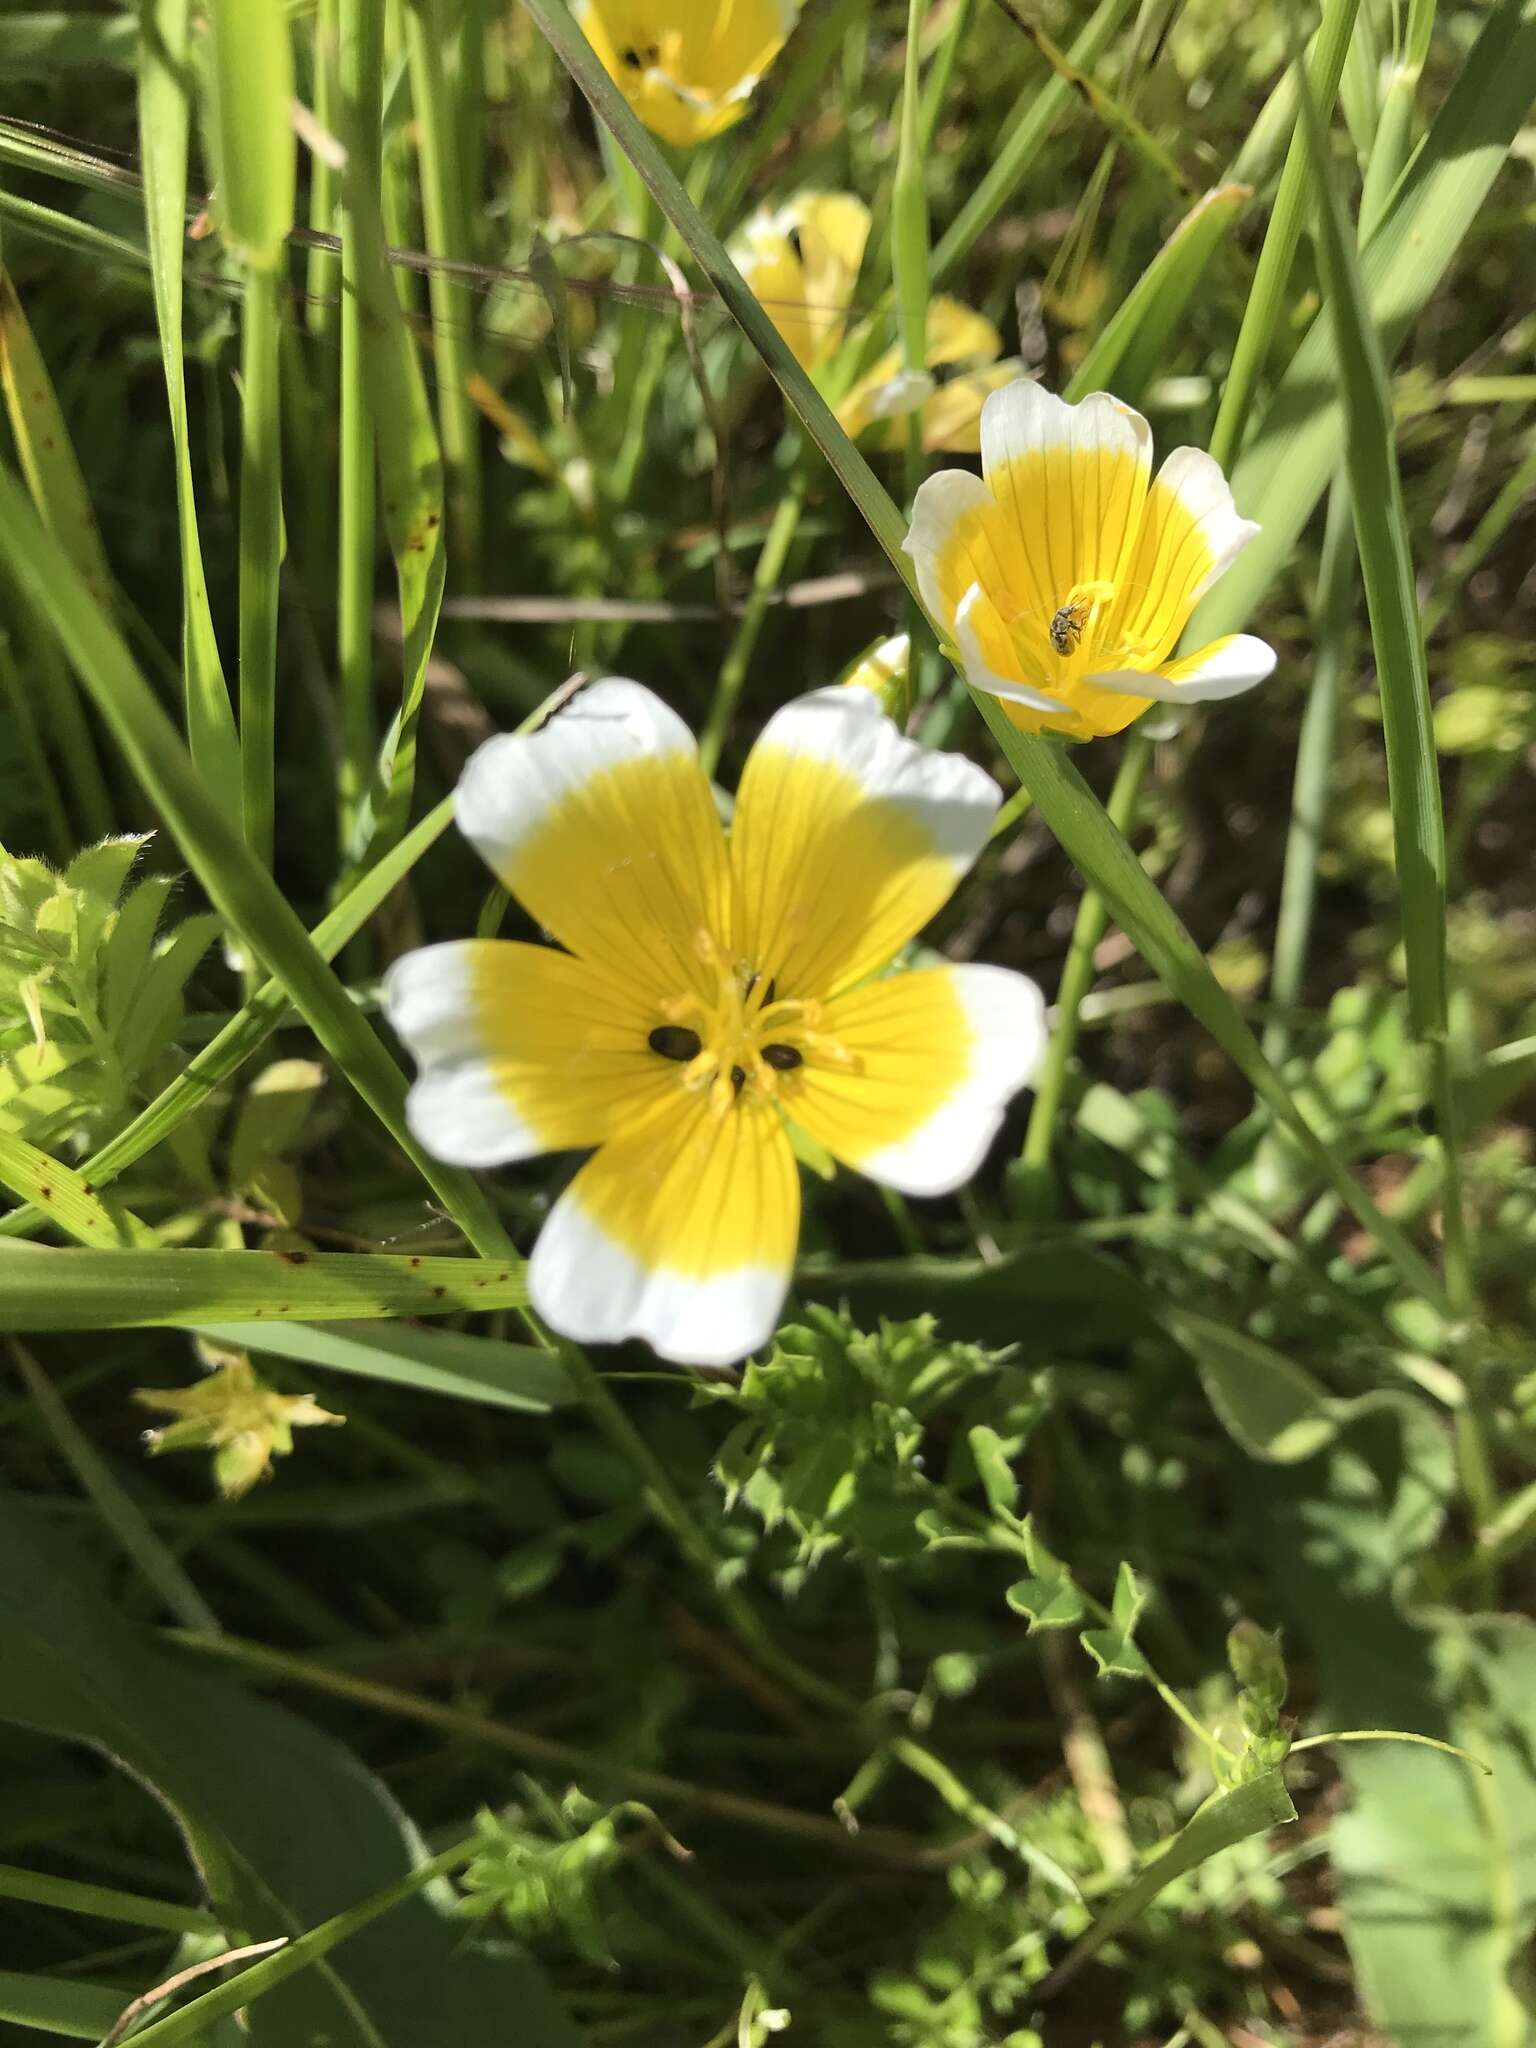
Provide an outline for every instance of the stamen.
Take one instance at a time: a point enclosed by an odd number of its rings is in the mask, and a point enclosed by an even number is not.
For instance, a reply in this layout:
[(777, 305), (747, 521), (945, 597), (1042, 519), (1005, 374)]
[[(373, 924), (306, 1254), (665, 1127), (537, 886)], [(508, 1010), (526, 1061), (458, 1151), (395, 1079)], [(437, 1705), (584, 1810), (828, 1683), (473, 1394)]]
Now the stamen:
[(761, 1058), (769, 1068), (782, 1072), (788, 1072), (803, 1065), (803, 1056), (799, 1049), (791, 1045), (780, 1043), (770, 1043), (762, 1048)]
[(667, 1059), (682, 1062), (691, 1062), (701, 1050), (701, 1041), (697, 1032), (673, 1023), (655, 1027), (648, 1035), (648, 1044), (652, 1050)]

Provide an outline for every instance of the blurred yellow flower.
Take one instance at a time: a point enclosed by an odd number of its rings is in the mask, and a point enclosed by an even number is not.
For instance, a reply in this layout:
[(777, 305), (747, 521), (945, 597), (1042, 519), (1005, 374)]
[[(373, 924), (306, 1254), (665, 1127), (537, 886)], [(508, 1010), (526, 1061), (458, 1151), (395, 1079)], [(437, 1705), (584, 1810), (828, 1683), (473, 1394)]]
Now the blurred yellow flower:
[[(776, 210), (758, 212), (742, 228), (733, 253), (744, 278), (801, 365), (813, 377), (829, 369), (847, 341), (857, 358), (867, 354), (872, 334), (868, 324), (850, 330), (848, 323), (871, 221), (867, 206), (849, 193), (804, 192)], [(981, 408), (988, 394), (1020, 376), (1017, 359), (1001, 360), (1002, 340), (993, 323), (955, 299), (933, 298), (927, 310), (923, 372), (906, 372), (900, 347), (885, 350), (836, 401), (838, 421), (852, 437), (877, 428), (880, 445), (899, 448), (907, 443), (906, 415), (921, 410), (923, 446), (929, 451), (974, 452), (978, 449)]]
[(743, 769), (728, 840), (691, 734), (671, 710), (635, 681), (598, 680), (534, 734), (493, 738), (472, 757), (457, 790), (457, 821), (508, 890), (564, 949), (496, 939), (432, 945), (399, 958), (384, 980), (385, 1012), (419, 1064), (407, 1111), (417, 1140), (437, 1157), (482, 1168), (567, 1149), (592, 1151), (546, 1217), (527, 1268), (531, 1302), (548, 1323), (580, 1343), (642, 1337), (664, 1356), (686, 1363), (729, 1364), (771, 1339), (789, 1285), (799, 1229), (800, 1194), (791, 1133), (880, 1183), (919, 1196), (953, 1190), (974, 1172), (1044, 1047), (1044, 1004), (1034, 983), (1006, 969), (968, 964), (879, 973), (943, 904), (988, 840), (1001, 796), (995, 782), (966, 758), (922, 749), (901, 735), (870, 690), (834, 685), (786, 703), (770, 720)]
[(951, 469), (935, 473), (918, 490), (907, 540), (926, 606), (953, 639), (969, 683), (1000, 698), (1016, 725), (1083, 738), (1118, 733), (1154, 701), (1183, 704), (1232, 696), (1264, 680), (1275, 667), (1275, 652), (1252, 635), (1229, 635), (1177, 660), (1172, 652), (1197, 603), (1260, 529), (1238, 515), (1222, 470), (1206, 452), (1177, 448), (1151, 476), (1151, 432), (1141, 415), (1105, 393), (1073, 405), (1021, 378), (986, 399), (979, 426), (983, 476)]
[(740, 118), (760, 77), (776, 57), (798, 18), (797, 0), (579, 0), (578, 20), (598, 57), (646, 126), (670, 144), (689, 147), (721, 132)]

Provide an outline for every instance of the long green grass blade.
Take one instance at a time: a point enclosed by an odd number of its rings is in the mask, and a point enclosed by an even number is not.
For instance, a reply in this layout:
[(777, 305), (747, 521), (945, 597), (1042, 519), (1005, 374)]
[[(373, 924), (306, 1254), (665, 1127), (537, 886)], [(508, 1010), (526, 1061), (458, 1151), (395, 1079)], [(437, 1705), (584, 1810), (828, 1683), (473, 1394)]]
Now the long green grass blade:
[(1446, 1271), (1453, 1304), (1461, 1311), (1470, 1306), (1472, 1288), (1446, 1041), (1448, 1021), (1446, 936), (1447, 882), (1446, 841), (1426, 652), (1409, 537), (1410, 529), (1396, 453), (1395, 422), (1385, 360), (1370, 316), (1351, 234), (1333, 181), (1320, 117), (1304, 88), (1303, 105), (1319, 194), (1320, 252), (1343, 381), (1347, 472), (1381, 700), (1411, 1027), (1432, 1049), (1445, 1176), (1444, 1217)]
[(550, 1351), (460, 1332), (404, 1325), (358, 1332), (351, 1329), (293, 1323), (274, 1325), (264, 1321), (204, 1324), (201, 1333), (217, 1341), (333, 1371), (411, 1388), (419, 1392), (528, 1413), (542, 1413), (580, 1398), (559, 1361)]
[(216, 175), (218, 216), (226, 241), (248, 268), (269, 271), (277, 268), (294, 218), (296, 147), (289, 114), (295, 87), (286, 7), (257, 0), (210, 0), (208, 122)]
[(402, 705), (381, 753), (376, 779), (360, 818), (355, 855), (367, 847), (382, 851), (399, 832), (408, 813), (415, 775), (416, 737), (428, 662), (440, 612), (446, 573), (446, 545), (442, 456), (416, 348), (395, 292), (375, 190), (367, 183), (368, 154), (350, 148), (342, 180), (360, 312), (359, 354), (377, 446), (385, 526), (397, 573), (403, 633)]
[[(1257, 383), (1285, 311), (1290, 276), (1304, 220), (1311, 170), (1305, 132), (1294, 129), (1210, 442), (1210, 453), (1227, 470), (1241, 443)], [(1313, 48), (1308, 76), (1310, 87), (1326, 119), (1334, 104), (1359, 9), (1359, 0), (1328, 0)]]
[(183, 342), (183, 247), (186, 217), (188, 140), (192, 72), (190, 54), (190, 0), (140, 0), (139, 136), (151, 271), (176, 463), (177, 510), (183, 584), (183, 656), (186, 737), (198, 769), (211, 791), (232, 810), (238, 802), (240, 767), (234, 720), (216, 641), (207, 592), (191, 463)]
[(0, 1183), (37, 1209), (40, 1214), (81, 1243), (106, 1249), (158, 1243), (155, 1232), (121, 1206), (104, 1202), (91, 1180), (10, 1130), (0, 1129)]
[[(0, 381), (21, 466), (40, 516), (69, 552), (103, 606), (113, 603), (112, 581), (96, 520), (54, 386), (7, 270), (0, 264)], [(69, 780), (86, 834), (103, 837), (113, 830), (113, 813), (94, 739), (85, 718), (74, 678), (65, 674), (62, 689), (47, 693), (47, 709), (69, 767)]]
[(159, 2048), (172, 2048), (173, 2043), (196, 2043), (207, 2028), (222, 2018), (248, 2007), (261, 1995), (315, 1963), (350, 1936), (468, 1861), (481, 1844), (477, 1834), (422, 1864), (394, 1884), (292, 1940), (275, 1953), (253, 1963), (174, 2012), (135, 2033), (133, 2040)]
[(50, 1380), (22, 1345), (12, 1342), (13, 1357), (39, 1416), (95, 1509), (103, 1525), (137, 1569), (168, 1613), (183, 1626), (218, 1633), (219, 1621), (182, 1566), (110, 1470), (103, 1458), (77, 1423)]
[(1114, 313), (1074, 373), (1067, 395), (1074, 399), (1105, 389), (1133, 404), (1156, 373), (1173, 332), (1200, 285), (1213, 254), (1251, 199), (1251, 187), (1229, 182), (1208, 191), (1182, 219)]
[[(945, 281), (1017, 192), (1055, 124), (1074, 99), (1074, 88), (1069, 77), (1056, 70), (1041, 84), (1026, 89), (1004, 126), (1004, 138), (985, 176), (933, 250), (929, 276), (935, 288)], [(1132, 0), (1103, 0), (1065, 55), (1074, 72), (1087, 72), (1097, 62), (1132, 9)]]
[(55, 1978), (0, 1970), (0, 2019), (47, 2035), (99, 2042), (116, 2019), (126, 1999), (102, 1987)]
[(404, 1121), (405, 1078), (314, 946), (297, 915), (250, 853), (183, 747), (114, 627), (103, 617), (68, 559), (39, 524), (19, 485), (0, 471), (0, 546), (18, 579), (39, 605), (46, 604), (58, 635), (104, 720), (159, 809), (215, 907), (278, 980), (326, 1050), (428, 1181), (475, 1247), (493, 1257), (509, 1248), (505, 1233), (472, 1177), (434, 1161), (413, 1139)]
[[(1385, 357), (1391, 363), (1412, 322), (1434, 292), (1485, 200), (1536, 95), (1536, 0), (1498, 0), (1360, 258), (1362, 284)], [(1235, 466), (1232, 483), (1238, 505), (1263, 531), (1199, 607), (1189, 629), (1190, 646), (1239, 630), (1282, 568), (1337, 466), (1344, 431), (1339, 369), (1332, 325), (1318, 320), (1290, 362), (1258, 427)]]
[(274, 1320), (307, 1322), (435, 1315), (523, 1306), (527, 1290), (521, 1262), (426, 1256), (193, 1249), (135, 1252), (60, 1250), (17, 1244), (0, 1249), (0, 1326), (21, 1332), (151, 1327), (201, 1327), (213, 1323)]
[[(998, 700), (973, 693), (995, 739), (1062, 846), (1166, 985), (1213, 1035), (1390, 1258), (1408, 1287), (1443, 1301), (1439, 1280), (1400, 1230), (1385, 1217), (1350, 1171), (1311, 1130), (1187, 930), (1142, 870), (1134, 854), (1060, 746), (1013, 726)], [(913, 563), (903, 551), (905, 523), (893, 502), (823, 402), (750, 292), (718, 239), (698, 215), (656, 146), (634, 118), (560, 0), (525, 0), (528, 8), (602, 121), (607, 124), (799, 415), (919, 606)]]
[(91, 1883), (86, 1883), (12, 1865), (0, 1863), (0, 1896), (102, 1919), (176, 1933), (195, 1934), (216, 1932), (217, 1924), (207, 1911)]

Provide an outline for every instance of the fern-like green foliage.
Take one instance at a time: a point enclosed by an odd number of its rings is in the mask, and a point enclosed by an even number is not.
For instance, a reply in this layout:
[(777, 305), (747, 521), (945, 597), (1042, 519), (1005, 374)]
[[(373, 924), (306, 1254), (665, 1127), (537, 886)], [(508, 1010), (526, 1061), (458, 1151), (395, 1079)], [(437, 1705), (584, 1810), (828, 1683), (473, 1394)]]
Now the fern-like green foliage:
[(842, 1548), (883, 1563), (918, 1554), (928, 1546), (917, 1517), (935, 1504), (935, 1464), (951, 1484), (978, 1483), (968, 1446), (961, 1454), (965, 1471), (947, 1469), (944, 1443), (965, 1441), (964, 1427), (946, 1427), (938, 1448), (928, 1439), (939, 1410), (953, 1411), (957, 1425), (976, 1407), (1016, 1445), (1039, 1407), (1032, 1376), (1008, 1363), (1008, 1354), (942, 1339), (935, 1317), (882, 1325), (874, 1334), (861, 1333), (839, 1312), (811, 1306), (803, 1323), (784, 1328), (766, 1361), (747, 1366), (738, 1387), (708, 1387), (703, 1398), (728, 1400), (745, 1411), (722, 1445), (714, 1467), (730, 1508), (741, 1502), (771, 1531), (787, 1529), (795, 1540), (801, 1570)]
[(148, 835), (111, 838), (80, 853), (61, 874), (39, 859), (11, 856), (0, 846), (0, 1126), (52, 1151), (72, 1142), (94, 1142), (126, 1119), (142, 1095), (141, 1083), (170, 1047), (182, 1019), (184, 986), (219, 929), (216, 917), (198, 914), (167, 930), (162, 923), (174, 882), (165, 876), (131, 879)]

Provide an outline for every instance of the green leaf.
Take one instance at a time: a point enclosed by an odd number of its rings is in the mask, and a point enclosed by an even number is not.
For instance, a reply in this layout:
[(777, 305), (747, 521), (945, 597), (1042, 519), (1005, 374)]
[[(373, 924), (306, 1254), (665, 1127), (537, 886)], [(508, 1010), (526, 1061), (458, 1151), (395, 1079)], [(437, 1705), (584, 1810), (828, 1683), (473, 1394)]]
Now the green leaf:
[(381, 752), (376, 783), (360, 813), (355, 858), (371, 846), (381, 853), (399, 834), (409, 810), (414, 783), (416, 732), (425, 689), (426, 669), (438, 623), (446, 576), (443, 457), (415, 342), (395, 292), (376, 193), (370, 181), (371, 153), (351, 134), (341, 186), (348, 214), (360, 315), (365, 323), (361, 356), (364, 381), (376, 438), (385, 528), (396, 569), (403, 631), (402, 704)]
[(521, 1261), (288, 1251), (179, 1249), (172, 1251), (55, 1250), (16, 1242), (0, 1249), (0, 1327), (16, 1331), (149, 1327), (195, 1327), (212, 1321), (262, 1319), (306, 1321), (431, 1315), (523, 1305), (527, 1298), (525, 1271)]
[(201, 1334), (219, 1342), (339, 1372), (405, 1386), (423, 1393), (485, 1404), (517, 1412), (542, 1413), (580, 1398), (554, 1354), (523, 1345), (451, 1331), (397, 1326), (360, 1333), (345, 1326), (286, 1324), (276, 1327), (265, 1322), (224, 1322), (200, 1324)]
[(159, 1241), (155, 1232), (132, 1212), (104, 1200), (85, 1177), (16, 1134), (0, 1128), (0, 1183), (47, 1214), (64, 1231), (84, 1245), (106, 1248), (136, 1245), (152, 1246)]
[(74, 1983), (68, 1980), (0, 1970), (0, 2020), (21, 2025), (47, 2035), (99, 2042), (118, 2017), (127, 2001), (126, 1997), (94, 1985)]
[(1277, 1770), (1230, 1790), (1216, 1793), (1203, 1804), (1173, 1841), (1098, 1918), (1033, 1994), (1043, 2003), (1066, 1985), (1102, 1945), (1140, 1918), (1155, 1897), (1170, 1883), (1242, 1840), (1295, 1820), (1296, 1811)]
[(183, 248), (185, 243), (190, 83), (190, 0), (140, 0), (139, 135), (150, 265), (176, 461), (176, 492), (182, 575), (182, 658), (187, 742), (214, 797), (233, 807), (239, 799), (240, 769), (234, 720), (213, 627), (202, 556), (190, 451), (183, 340)]
[(1305, 89), (1301, 102), (1313, 154), (1314, 181), (1319, 197), (1319, 248), (1341, 377), (1347, 474), (1380, 688), (1411, 1021), (1419, 1037), (1438, 1037), (1446, 1027), (1446, 844), (1425, 649), (1409, 539), (1409, 524), (1396, 455), (1394, 414), (1385, 364), (1356, 261), (1353, 235), (1344, 218), (1317, 114)]
[[(349, 1753), (302, 1722), (159, 1648), (151, 1633), (129, 1624), (44, 1516), (15, 1495), (0, 1495), (0, 1627), (10, 1650), (0, 1667), (0, 1718), (61, 1740), (88, 1744), (139, 1780), (176, 1816), (221, 1921), (247, 1938), (297, 1937), (421, 1868), (424, 1848), (383, 1789)], [(495, 2037), (512, 2011), (527, 2048), (574, 2048), (577, 2038), (531, 1964), (515, 1953), (467, 1951), (439, 1886), (423, 1890), (249, 2006), (252, 2048), (293, 2048), (323, 2041), (331, 2048), (454, 2048)]]
[(263, 271), (276, 268), (293, 222), (296, 148), (289, 112), (295, 89), (287, 10), (271, 0), (210, 0), (209, 132), (217, 180), (217, 207), (225, 237), (244, 262)]
[(1269, 1462), (1294, 1463), (1313, 1456), (1337, 1436), (1341, 1412), (1351, 1412), (1352, 1404), (1337, 1401), (1303, 1369), (1266, 1344), (1228, 1325), (1169, 1304), (1161, 1312), (1161, 1320), (1192, 1358), (1211, 1406), (1229, 1435), (1251, 1457)]
[(1034, 1530), (1032, 1518), (1026, 1517), (1022, 1526), (1023, 1541), (1031, 1575), (1012, 1584), (1005, 1595), (1009, 1607), (1026, 1617), (1031, 1630), (1076, 1627), (1088, 1610), (1066, 1566), (1053, 1555)]
[(1112, 1626), (1082, 1632), (1081, 1643), (1098, 1667), (1099, 1677), (1115, 1676), (1144, 1677), (1147, 1673), (1146, 1663), (1134, 1641), (1134, 1634), (1147, 1600), (1147, 1590), (1130, 1565), (1122, 1560), (1119, 1566), (1111, 1606)]

